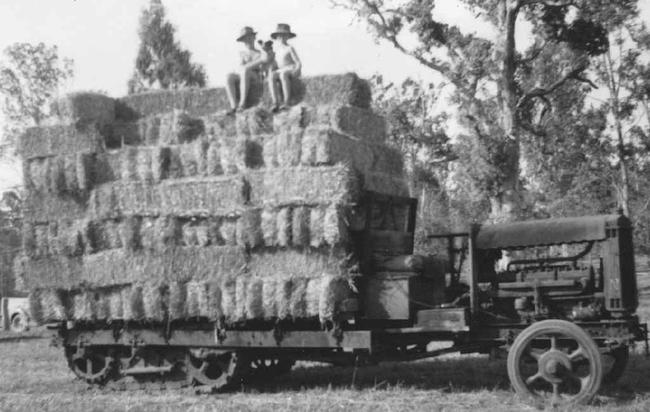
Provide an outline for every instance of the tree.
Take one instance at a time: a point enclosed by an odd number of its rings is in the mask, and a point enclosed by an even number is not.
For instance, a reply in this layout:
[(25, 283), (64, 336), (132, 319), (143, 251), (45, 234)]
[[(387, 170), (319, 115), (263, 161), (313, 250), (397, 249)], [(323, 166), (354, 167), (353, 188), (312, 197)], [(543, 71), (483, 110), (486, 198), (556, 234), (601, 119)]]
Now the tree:
[[(631, 165), (629, 163), (635, 147), (647, 140), (648, 136), (641, 128), (635, 126), (634, 118), (639, 116), (639, 109), (644, 108), (649, 127), (650, 125), (650, 114), (648, 110), (648, 91), (650, 86), (649, 65), (642, 63), (642, 53), (650, 51), (650, 36), (642, 24), (630, 22), (625, 24), (612, 27), (610, 31), (610, 42), (612, 46), (596, 61), (595, 68), (598, 82), (605, 85), (608, 94), (603, 107), (611, 120), (614, 135), (612, 140), (616, 142), (614, 154), (616, 158), (620, 176), (614, 183), (616, 190), (618, 204), (627, 216), (631, 216), (630, 199), (631, 194), (629, 170)], [(632, 141), (632, 137), (637, 137), (637, 142)]]
[[(423, 65), (445, 77), (455, 88), (453, 101), (458, 107), (465, 126), (470, 132), (466, 140), (471, 153), (478, 156), (467, 164), (468, 174), (490, 201), (490, 218), (495, 221), (511, 219), (521, 214), (524, 203), (524, 188), (520, 166), (523, 138), (529, 134), (544, 139), (543, 120), (551, 111), (549, 95), (575, 82), (593, 84), (584, 76), (591, 59), (606, 52), (608, 45), (606, 28), (602, 25), (603, 15), (622, 21), (636, 13), (636, 0), (455, 0), (492, 25), (496, 34), (493, 40), (463, 33), (457, 26), (442, 23), (436, 19), (435, 0), (408, 0), (389, 2), (382, 0), (342, 0), (334, 3), (352, 10), (367, 23), (378, 38), (385, 40)], [(546, 47), (560, 45), (567, 50), (553, 78), (524, 82), (527, 76), (526, 67), (538, 60)], [(516, 46), (517, 24), (523, 18), (531, 24), (534, 43), (527, 51), (519, 52)], [(415, 46), (409, 47), (404, 39), (409, 32), (417, 38)]]
[(447, 195), (444, 187), (449, 163), (456, 159), (450, 140), (444, 128), (447, 114), (436, 110), (436, 105), (439, 101), (439, 88), (407, 78), (401, 84), (385, 83), (382, 76), (376, 75), (371, 80), (374, 110), (386, 117), (389, 128), (389, 143), (401, 151), (406, 162), (405, 167), (409, 180), (410, 191), (414, 197), (418, 197), (419, 205), (418, 222), (416, 236), (416, 246), (424, 246), (427, 235), (433, 231), (444, 232), (450, 229), (448, 212)]
[(42, 43), (34, 45), (27, 43), (15, 43), (5, 49), (3, 59), (0, 65), (0, 92), (3, 96), (2, 109), (5, 121), (3, 148), (14, 147), (16, 138), (24, 127), (39, 125), (48, 115), (49, 105), (65, 81), (73, 76), (72, 60), (60, 57), (56, 46), (49, 46)]
[(139, 36), (141, 41), (135, 64), (135, 71), (128, 83), (129, 93), (135, 93), (150, 89), (176, 89), (195, 86), (202, 87), (206, 85), (206, 76), (204, 68), (200, 65), (191, 62), (191, 53), (187, 50), (183, 49), (175, 39), (175, 27), (165, 19), (165, 10), (160, 0), (151, 0), (149, 8), (142, 11), (140, 22)]

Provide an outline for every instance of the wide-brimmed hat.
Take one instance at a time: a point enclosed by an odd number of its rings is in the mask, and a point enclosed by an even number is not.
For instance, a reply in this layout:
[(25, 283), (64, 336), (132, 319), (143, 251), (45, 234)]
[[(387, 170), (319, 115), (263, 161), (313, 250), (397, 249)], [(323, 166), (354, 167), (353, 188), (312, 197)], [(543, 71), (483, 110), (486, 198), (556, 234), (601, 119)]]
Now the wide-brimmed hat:
[(251, 27), (247, 26), (246, 26), (242, 28), (239, 37), (238, 36), (236, 40), (238, 41), (242, 41), (245, 37), (251, 36), (255, 36), (257, 34)]
[(291, 32), (290, 26), (287, 24), (281, 23), (277, 25), (276, 31), (271, 34), (271, 38), (275, 39), (278, 35), (285, 35), (289, 38), (297, 37), (295, 33)]

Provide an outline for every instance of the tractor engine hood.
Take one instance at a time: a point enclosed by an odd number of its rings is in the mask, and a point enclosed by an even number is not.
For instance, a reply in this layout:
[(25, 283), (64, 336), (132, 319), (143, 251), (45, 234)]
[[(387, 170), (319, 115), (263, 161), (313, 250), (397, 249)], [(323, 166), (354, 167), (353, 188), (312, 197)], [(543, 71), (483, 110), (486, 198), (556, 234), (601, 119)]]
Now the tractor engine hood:
[(631, 228), (630, 219), (622, 215), (598, 215), (584, 217), (558, 218), (490, 225), (484, 225), (480, 227), (476, 236), (476, 245), (478, 249), (513, 249), (527, 247), (557, 245), (602, 240), (606, 238), (606, 229)]

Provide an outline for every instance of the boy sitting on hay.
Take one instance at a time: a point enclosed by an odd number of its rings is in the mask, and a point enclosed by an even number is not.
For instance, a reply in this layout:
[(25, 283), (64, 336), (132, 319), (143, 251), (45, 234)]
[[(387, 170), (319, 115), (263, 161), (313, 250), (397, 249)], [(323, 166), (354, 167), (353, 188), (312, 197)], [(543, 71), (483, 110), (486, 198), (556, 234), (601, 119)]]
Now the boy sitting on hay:
[[(240, 52), (240, 64), (238, 73), (228, 73), (226, 84), (226, 89), (231, 109), (226, 114), (232, 114), (236, 112), (245, 109), (250, 88), (259, 89), (263, 88), (264, 69), (270, 63), (269, 59), (273, 57), (268, 53), (261, 53), (255, 46), (256, 33), (251, 27), (245, 26), (236, 41), (244, 43), (246, 49)], [(236, 100), (239, 96), (239, 101)]]
[[(271, 67), (268, 77), (269, 83), (269, 88), (273, 105), (273, 111), (288, 109), (291, 98), (291, 82), (293, 78), (299, 78), (301, 74), (301, 62), (294, 48), (286, 42), (297, 35), (292, 33), (289, 24), (277, 24), (276, 31), (271, 34), (271, 38), (275, 40), (276, 56), (275, 55), (276, 68)], [(281, 104), (279, 102), (279, 96), (278, 80), (281, 87), (283, 100)]]

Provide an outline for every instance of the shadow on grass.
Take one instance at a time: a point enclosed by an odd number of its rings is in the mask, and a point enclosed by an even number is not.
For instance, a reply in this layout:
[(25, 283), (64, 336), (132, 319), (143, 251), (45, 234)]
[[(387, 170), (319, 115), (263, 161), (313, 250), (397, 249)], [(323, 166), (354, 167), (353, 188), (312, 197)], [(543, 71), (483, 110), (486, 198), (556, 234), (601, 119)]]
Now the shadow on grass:
[(508, 390), (510, 386), (504, 360), (491, 360), (486, 356), (473, 356), (448, 357), (411, 362), (393, 362), (376, 365), (360, 367), (355, 371), (355, 367), (337, 367), (318, 364), (309, 366), (297, 365), (290, 374), (269, 382), (254, 383), (254, 390), (266, 392), (297, 391), (308, 389), (339, 389), (378, 390), (395, 387), (429, 390), (433, 389), (451, 392), (469, 392), (487, 389), (491, 390), (495, 389)]

